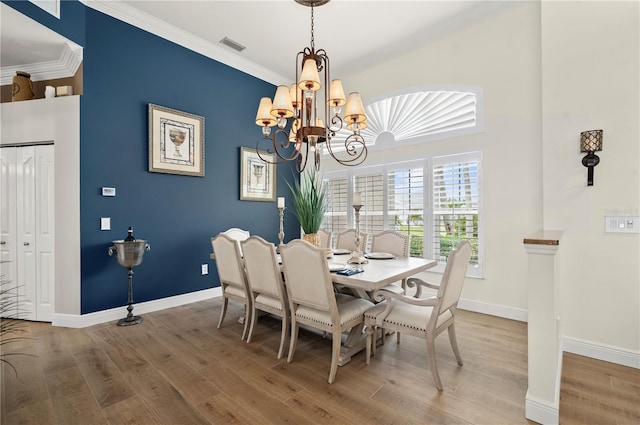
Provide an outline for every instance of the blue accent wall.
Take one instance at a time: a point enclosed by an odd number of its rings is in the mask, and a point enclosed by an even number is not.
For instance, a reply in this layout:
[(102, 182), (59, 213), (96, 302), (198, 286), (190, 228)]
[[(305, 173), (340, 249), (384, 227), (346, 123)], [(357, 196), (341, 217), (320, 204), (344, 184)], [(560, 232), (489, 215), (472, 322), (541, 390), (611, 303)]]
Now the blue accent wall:
[[(107, 252), (112, 240), (124, 239), (128, 226), (133, 226), (136, 238), (148, 240), (151, 247), (140, 266), (134, 268), (134, 303), (143, 302), (219, 286), (215, 264), (210, 258), (212, 236), (230, 227), (240, 227), (277, 244), (278, 212), (275, 202), (239, 201), (240, 147), (255, 147), (260, 135), (260, 128), (253, 123), (260, 96), (273, 96), (275, 86), (87, 7), (76, 1), (63, 1), (60, 22), (26, 2), (4, 2), (84, 47), (80, 148), (81, 198), (81, 313), (85, 314), (125, 305), (127, 301), (127, 272)], [(148, 172), (148, 103), (155, 104), (202, 116), (205, 120), (205, 178)], [(290, 206), (290, 194), (284, 179), (291, 179), (293, 169), (290, 164), (277, 165), (277, 196), (285, 196)], [(285, 216), (285, 240), (299, 236), (299, 224), (288, 210)], [(111, 231), (99, 231), (100, 217), (111, 217)], [(102, 186), (116, 187), (117, 197), (101, 197)], [(200, 264), (209, 264), (209, 276), (200, 276)], [(57, 214), (65, 209), (57, 206)]]

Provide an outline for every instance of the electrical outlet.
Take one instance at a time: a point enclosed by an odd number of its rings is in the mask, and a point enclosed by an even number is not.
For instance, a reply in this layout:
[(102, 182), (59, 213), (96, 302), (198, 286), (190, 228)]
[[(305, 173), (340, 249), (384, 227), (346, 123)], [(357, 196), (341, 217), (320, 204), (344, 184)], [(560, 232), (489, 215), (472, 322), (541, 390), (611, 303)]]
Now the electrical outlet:
[(208, 275), (208, 264), (202, 264), (201, 267), (201, 275)]

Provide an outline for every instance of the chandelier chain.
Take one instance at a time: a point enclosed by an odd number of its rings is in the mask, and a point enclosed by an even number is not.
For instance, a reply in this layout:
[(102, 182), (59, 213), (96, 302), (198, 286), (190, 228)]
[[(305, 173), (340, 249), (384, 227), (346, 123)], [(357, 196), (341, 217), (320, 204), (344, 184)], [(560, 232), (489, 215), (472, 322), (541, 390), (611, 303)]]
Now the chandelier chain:
[(315, 50), (314, 41), (314, 8), (312, 3), (311, 8), (311, 48), (313, 52)]

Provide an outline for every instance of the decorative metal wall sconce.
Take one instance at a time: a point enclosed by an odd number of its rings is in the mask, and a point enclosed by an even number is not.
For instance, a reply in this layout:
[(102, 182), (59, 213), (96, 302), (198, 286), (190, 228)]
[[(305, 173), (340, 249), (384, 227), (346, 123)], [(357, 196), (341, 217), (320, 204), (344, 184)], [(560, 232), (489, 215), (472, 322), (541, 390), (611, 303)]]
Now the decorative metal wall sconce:
[(603, 130), (589, 130), (581, 133), (581, 139), (580, 144), (581, 148), (581, 152), (587, 152), (587, 155), (583, 157), (582, 162), (583, 165), (588, 168), (588, 179), (587, 186), (593, 186), (593, 169), (599, 163), (600, 159), (594, 152), (600, 151), (602, 150), (603, 136)]

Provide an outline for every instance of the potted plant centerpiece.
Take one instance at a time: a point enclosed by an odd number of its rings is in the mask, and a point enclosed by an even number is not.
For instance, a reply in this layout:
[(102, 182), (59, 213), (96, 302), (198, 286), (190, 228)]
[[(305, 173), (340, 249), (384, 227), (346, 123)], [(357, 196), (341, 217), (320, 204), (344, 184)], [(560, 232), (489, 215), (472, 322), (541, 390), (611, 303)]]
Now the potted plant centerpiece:
[(317, 233), (322, 223), (327, 207), (327, 195), (326, 186), (315, 170), (302, 174), (300, 180), (294, 179), (294, 183), (286, 182), (292, 192), (293, 198), (293, 211), (299, 222), (304, 232), (303, 238), (316, 246), (320, 245)]

